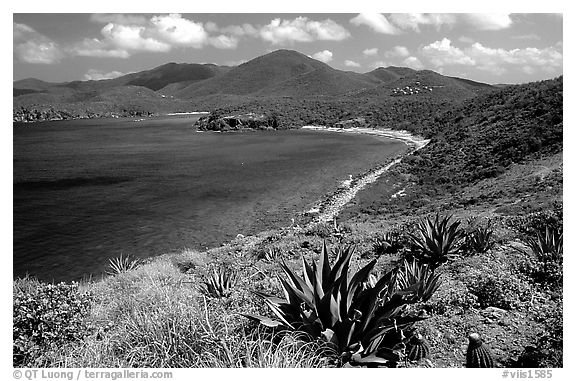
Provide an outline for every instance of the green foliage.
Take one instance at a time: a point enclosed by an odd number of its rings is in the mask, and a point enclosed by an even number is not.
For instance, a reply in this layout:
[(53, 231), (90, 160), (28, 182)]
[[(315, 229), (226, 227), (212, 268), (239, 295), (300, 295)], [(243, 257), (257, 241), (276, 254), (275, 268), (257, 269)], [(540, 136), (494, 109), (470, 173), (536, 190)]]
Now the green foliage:
[(562, 287), (563, 275), (563, 233), (558, 229), (547, 226), (544, 234), (537, 232), (536, 237), (528, 237), (525, 242), (537, 259), (529, 264), (527, 271), (534, 280), (539, 283), (550, 285), (554, 287)]
[(124, 273), (128, 271), (132, 270), (136, 268), (140, 265), (140, 259), (131, 259), (129, 255), (124, 257), (122, 253), (119, 257), (113, 259), (109, 259), (109, 268), (111, 269), (106, 272), (110, 275), (114, 275)]
[(85, 335), (90, 334), (91, 328), (85, 319), (90, 310), (91, 298), (89, 294), (79, 292), (77, 283), (46, 284), (25, 279), (16, 281), (13, 293), (13, 367), (29, 367), (36, 368), (46, 366), (49, 362), (50, 355), (63, 345), (83, 339)]
[(231, 270), (226, 267), (219, 267), (218, 269), (214, 269), (211, 275), (209, 276), (207, 281), (203, 282), (200, 286), (201, 290), (208, 296), (217, 298), (221, 298), (230, 296), (232, 289), (235, 285), (237, 280), (237, 274), (235, 271)]
[(475, 295), (480, 308), (492, 307), (496, 307), (508, 310), (514, 309), (519, 307), (524, 303), (530, 301), (530, 290), (529, 286), (516, 277), (511, 276), (506, 277), (490, 274), (485, 274), (480, 277), (475, 277), (468, 280), (467, 286), (471, 293)]
[(414, 257), (411, 262), (404, 260), (404, 266), (398, 270), (396, 278), (397, 284), (397, 289), (404, 290), (410, 289), (415, 292), (419, 300), (424, 302), (428, 301), (437, 290), (440, 285), (439, 274), (435, 274), (428, 264), (420, 264)]
[(413, 323), (424, 318), (413, 312), (406, 312), (405, 306), (420, 301), (435, 289), (434, 282), (438, 280), (421, 270), (420, 274), (426, 274), (424, 281), (420, 278), (414, 283), (409, 283), (416, 278), (415, 270), (406, 270), (401, 277), (402, 282), (397, 282), (399, 270), (392, 270), (374, 282), (367, 281), (377, 261), (373, 260), (351, 276), (349, 274), (350, 261), (354, 251), (354, 247), (338, 248), (332, 253), (336, 256), (333, 266), (329, 265), (327, 244), (324, 244), (319, 261), (310, 263), (303, 259), (303, 277), (299, 276), (285, 264), (281, 265), (287, 279), (279, 278), (285, 295), (285, 300), (256, 291), (276, 316), (276, 319), (248, 314), (243, 315), (270, 327), (284, 326), (290, 329), (305, 332), (314, 338), (323, 338), (334, 346), (340, 356), (340, 361), (344, 363), (363, 364), (375, 364), (393, 366), (401, 359), (403, 353), (397, 347), (403, 345), (404, 337), (401, 330), (411, 327)]
[(466, 233), (464, 246), (465, 250), (464, 251), (469, 255), (485, 253), (491, 249), (496, 242), (492, 239), (493, 231), (489, 224), (486, 226), (479, 226), (475, 227), (471, 232)]
[(514, 216), (507, 219), (507, 225), (515, 230), (524, 237), (534, 236), (539, 233), (541, 234), (545, 234), (548, 227), (562, 231), (563, 229), (563, 205), (560, 203), (554, 203), (551, 209), (532, 213), (522, 216)]
[(391, 231), (387, 232), (382, 236), (376, 236), (373, 240), (373, 245), (372, 245), (374, 253), (379, 256), (386, 254), (395, 254), (399, 252), (404, 246), (403, 240), (400, 232), (396, 230)]
[(260, 259), (266, 262), (273, 263), (277, 262), (282, 256), (282, 250), (279, 248), (275, 247), (271, 247), (258, 254), (258, 259)]
[(433, 269), (448, 261), (451, 256), (457, 253), (462, 246), (460, 242), (464, 235), (463, 231), (459, 229), (460, 221), (450, 222), (451, 216), (440, 217), (437, 213), (434, 217), (430, 216), (420, 221), (416, 227), (416, 233), (409, 233), (413, 247), (412, 254), (421, 261), (429, 264)]

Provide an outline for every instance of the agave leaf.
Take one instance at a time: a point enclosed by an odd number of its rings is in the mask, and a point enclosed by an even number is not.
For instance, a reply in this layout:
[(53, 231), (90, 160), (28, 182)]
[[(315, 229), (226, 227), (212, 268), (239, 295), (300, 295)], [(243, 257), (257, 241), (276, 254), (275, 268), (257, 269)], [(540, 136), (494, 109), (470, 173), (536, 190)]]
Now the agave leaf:
[(318, 269), (322, 281), (326, 281), (330, 278), (330, 274), (332, 270), (329, 263), (328, 253), (328, 249), (326, 243), (326, 241), (323, 241), (323, 244), (318, 265)]
[(365, 266), (354, 275), (350, 281), (347, 291), (346, 303), (344, 307), (343, 305), (345, 311), (350, 311), (351, 306), (353, 300), (356, 295), (356, 292), (363, 281), (365, 281), (370, 273), (374, 267), (376, 263), (376, 259), (374, 259)]
[(241, 315), (256, 321), (268, 327), (274, 328), (276, 327), (286, 325), (283, 323), (264, 316), (242, 313), (239, 315)]
[(279, 277), (281, 284), (288, 296), (288, 300), (290, 305), (299, 307), (303, 301), (310, 309), (314, 309), (314, 303), (313, 299), (309, 298), (305, 293), (299, 290), (294, 286), (285, 280)]

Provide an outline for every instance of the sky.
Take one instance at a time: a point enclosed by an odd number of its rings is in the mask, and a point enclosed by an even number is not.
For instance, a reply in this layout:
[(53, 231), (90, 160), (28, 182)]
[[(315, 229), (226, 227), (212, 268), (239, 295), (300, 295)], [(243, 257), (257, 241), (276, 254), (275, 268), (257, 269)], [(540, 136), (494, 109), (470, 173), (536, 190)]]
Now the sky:
[(378, 67), (397, 66), (433, 70), (442, 74), (462, 77), (486, 83), (522, 83), (557, 77), (563, 73), (563, 15), (555, 13), (367, 13), (56, 13), (13, 13), (13, 80), (36, 78), (50, 82), (106, 79), (153, 68), (169, 62), (186, 63), (213, 63), (219, 65), (237, 65), (277, 49), (293, 49), (326, 63), (336, 69), (366, 73)]

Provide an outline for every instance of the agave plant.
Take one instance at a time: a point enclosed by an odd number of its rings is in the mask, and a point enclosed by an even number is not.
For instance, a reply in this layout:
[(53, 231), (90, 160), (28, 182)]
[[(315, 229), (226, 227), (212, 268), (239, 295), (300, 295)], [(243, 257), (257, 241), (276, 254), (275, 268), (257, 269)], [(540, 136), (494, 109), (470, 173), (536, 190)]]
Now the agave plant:
[(376, 255), (391, 254), (397, 253), (403, 246), (400, 236), (399, 232), (395, 231), (389, 231), (384, 236), (375, 238), (373, 244), (373, 249)]
[(424, 262), (429, 263), (434, 269), (446, 261), (452, 256), (458, 252), (462, 245), (461, 241), (464, 235), (463, 231), (459, 229), (460, 221), (450, 222), (451, 216), (440, 217), (437, 213), (434, 218), (430, 216), (418, 223), (416, 227), (416, 234), (408, 233), (412, 242), (414, 255)]
[(530, 237), (526, 240), (526, 243), (540, 261), (557, 260), (562, 258), (563, 248), (563, 234), (560, 229), (556, 229), (550, 226), (546, 226), (544, 235), (538, 231), (536, 238)]
[(140, 259), (131, 259), (129, 255), (125, 256), (121, 253), (120, 257), (109, 259), (109, 269), (105, 272), (110, 275), (115, 275), (129, 271), (134, 269), (140, 265)]
[(485, 253), (493, 247), (495, 243), (493, 239), (492, 240), (493, 231), (489, 225), (487, 226), (479, 226), (467, 234), (465, 238), (465, 243), (464, 245), (468, 254), (481, 253)]
[(266, 262), (272, 263), (277, 261), (282, 256), (282, 252), (281, 249), (275, 247), (271, 247), (266, 251), (262, 252), (259, 256), (259, 259), (261, 259)]
[(216, 270), (215, 268), (210, 276), (209, 276), (207, 281), (203, 282), (200, 286), (200, 288), (206, 295), (218, 298), (227, 297), (231, 294), (232, 289), (237, 281), (237, 276), (236, 272), (224, 267), (221, 267)]
[(406, 290), (410, 289), (414, 291), (418, 299), (424, 302), (428, 301), (440, 285), (439, 274), (434, 274), (434, 270), (427, 264), (420, 264), (414, 257), (411, 263), (404, 259), (404, 266), (398, 270), (396, 280), (398, 289)]
[(413, 312), (406, 312), (406, 305), (422, 300), (417, 291), (421, 288), (420, 281), (400, 289), (396, 283), (397, 269), (390, 271), (377, 280), (370, 283), (369, 276), (376, 263), (375, 259), (350, 276), (349, 271), (351, 258), (354, 252), (354, 247), (338, 248), (332, 252), (336, 257), (333, 266), (329, 263), (327, 246), (324, 242), (319, 261), (309, 263), (302, 258), (303, 273), (300, 277), (284, 263), (280, 264), (287, 279), (279, 278), (286, 298), (280, 298), (255, 291), (255, 295), (261, 296), (276, 318), (247, 314), (243, 315), (270, 327), (282, 326), (292, 330), (307, 332), (312, 338), (322, 338), (330, 343), (338, 352), (343, 363), (362, 364), (373, 364), (393, 366), (402, 358), (401, 350), (404, 338), (401, 330), (426, 317)]

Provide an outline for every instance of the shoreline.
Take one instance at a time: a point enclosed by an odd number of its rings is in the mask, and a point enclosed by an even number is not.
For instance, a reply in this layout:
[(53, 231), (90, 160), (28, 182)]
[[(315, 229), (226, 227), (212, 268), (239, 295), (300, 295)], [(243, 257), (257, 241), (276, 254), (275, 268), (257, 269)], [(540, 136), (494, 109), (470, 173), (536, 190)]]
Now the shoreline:
[(403, 158), (424, 147), (431, 141), (422, 137), (411, 135), (408, 131), (402, 130), (380, 129), (360, 128), (356, 127), (350, 128), (339, 128), (319, 126), (303, 126), (302, 129), (317, 131), (336, 132), (354, 134), (371, 135), (377, 137), (383, 137), (404, 142), (410, 149), (405, 153), (397, 156), (390, 162), (378, 166), (369, 170), (356, 178), (352, 178), (347, 188), (341, 189), (318, 203), (311, 209), (304, 213), (309, 215), (318, 213), (307, 226), (311, 227), (315, 225), (333, 220), (349, 202), (353, 200), (358, 192), (366, 187), (366, 186), (375, 182), (386, 172), (395, 165), (401, 162)]

